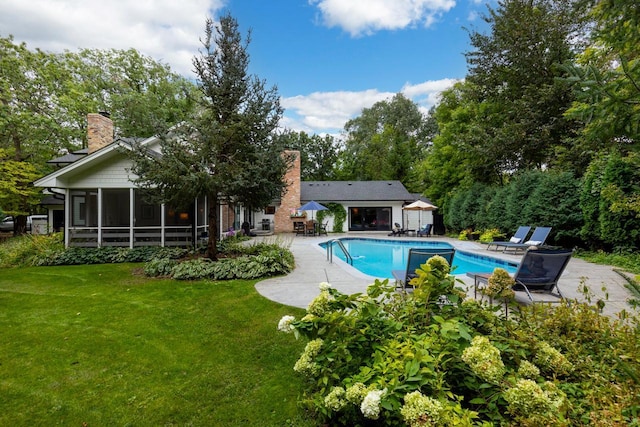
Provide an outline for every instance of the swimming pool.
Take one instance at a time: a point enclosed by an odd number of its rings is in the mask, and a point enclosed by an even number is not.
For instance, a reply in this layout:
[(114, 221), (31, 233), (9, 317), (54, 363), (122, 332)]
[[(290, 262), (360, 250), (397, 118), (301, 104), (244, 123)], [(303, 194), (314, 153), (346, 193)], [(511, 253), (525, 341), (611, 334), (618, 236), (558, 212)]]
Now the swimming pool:
[[(409, 248), (451, 248), (452, 246), (446, 242), (430, 241), (391, 240), (381, 239), (356, 238), (341, 238), (340, 240), (350, 254), (353, 260), (353, 267), (363, 273), (374, 277), (385, 278), (392, 278), (391, 270), (405, 270), (407, 263)], [(490, 273), (496, 268), (503, 268), (513, 274), (517, 268), (517, 263), (505, 261), (494, 258), (456, 250), (453, 265), (455, 267), (454, 274), (464, 274), (471, 272)], [(334, 244), (333, 256), (346, 261), (346, 257), (340, 248)], [(326, 249), (328, 242), (324, 242), (319, 245)]]

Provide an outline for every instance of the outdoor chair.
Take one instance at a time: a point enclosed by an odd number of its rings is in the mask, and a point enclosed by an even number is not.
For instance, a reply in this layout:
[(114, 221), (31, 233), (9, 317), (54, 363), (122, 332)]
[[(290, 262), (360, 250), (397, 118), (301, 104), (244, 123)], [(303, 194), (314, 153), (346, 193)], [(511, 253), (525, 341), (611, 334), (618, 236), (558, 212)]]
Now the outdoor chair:
[(403, 235), (407, 233), (407, 230), (402, 228), (400, 224), (398, 223), (394, 223), (394, 228), (393, 228), (391, 233), (388, 234), (388, 236), (398, 236)]
[(325, 222), (321, 224), (318, 224), (318, 235), (328, 235), (327, 230), (327, 228), (328, 222)]
[[(535, 302), (531, 293), (539, 293), (548, 294), (563, 299), (563, 297), (558, 286), (558, 282), (572, 255), (573, 251), (568, 249), (537, 249), (531, 248), (526, 251), (515, 274), (512, 276), (515, 281), (513, 288), (514, 291), (525, 291), (530, 301)], [(477, 291), (480, 285), (488, 285), (488, 280), (492, 273), (468, 273), (466, 274), (474, 279), (474, 296), (477, 296)]]
[(487, 250), (491, 250), (491, 247), (494, 246), (497, 252), (499, 246), (503, 244), (508, 243), (520, 244), (524, 242), (531, 228), (530, 226), (520, 226), (514, 234), (509, 241), (498, 241), (490, 242), (487, 247)]
[(314, 236), (316, 235), (316, 222), (313, 220), (307, 220), (305, 224), (305, 235), (309, 235)]
[(417, 232), (417, 236), (419, 237), (426, 236), (424, 237), (429, 237), (431, 232), (432, 224), (426, 224), (420, 228)]
[(525, 251), (530, 248), (534, 246), (541, 246), (545, 244), (546, 240), (550, 233), (552, 227), (536, 227), (534, 231), (529, 239), (523, 243), (517, 243), (507, 242), (499, 243), (495, 242), (497, 248), (502, 247), (504, 253), (511, 249), (515, 252), (521, 251)]
[(455, 253), (455, 248), (411, 248), (408, 253), (407, 266), (405, 270), (393, 270), (392, 273), (396, 283), (396, 287), (400, 287), (404, 289), (410, 286), (410, 281), (417, 276), (416, 270), (420, 268), (421, 265), (426, 263), (430, 258), (436, 255), (440, 255), (446, 259), (451, 267)]
[(294, 233), (295, 231), (296, 235), (304, 235), (305, 233), (305, 226), (304, 222), (298, 221), (297, 221), (293, 223), (294, 229)]

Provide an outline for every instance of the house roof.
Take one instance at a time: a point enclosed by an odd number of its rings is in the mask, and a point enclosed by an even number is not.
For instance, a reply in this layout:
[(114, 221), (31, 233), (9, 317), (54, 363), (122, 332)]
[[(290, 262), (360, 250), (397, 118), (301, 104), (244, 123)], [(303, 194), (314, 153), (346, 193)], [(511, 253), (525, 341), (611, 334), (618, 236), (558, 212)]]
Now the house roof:
[(301, 181), (301, 202), (313, 200), (320, 202), (365, 201), (403, 201), (410, 202), (416, 199), (407, 190), (400, 181)]
[(47, 163), (59, 165), (66, 165), (74, 162), (88, 155), (88, 147), (83, 149), (74, 151), (66, 154), (60, 157), (49, 160)]

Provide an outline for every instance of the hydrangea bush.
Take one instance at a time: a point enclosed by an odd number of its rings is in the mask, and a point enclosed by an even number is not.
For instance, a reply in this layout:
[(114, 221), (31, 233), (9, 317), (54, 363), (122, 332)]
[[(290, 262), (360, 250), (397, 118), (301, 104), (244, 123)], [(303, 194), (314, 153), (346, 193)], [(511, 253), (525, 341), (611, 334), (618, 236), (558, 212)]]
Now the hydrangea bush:
[[(506, 319), (493, 307), (466, 298), (444, 258), (436, 256), (421, 266), (412, 282), (415, 288), (413, 293), (398, 292), (388, 280), (376, 280), (364, 294), (344, 295), (323, 281), (318, 295), (309, 305), (306, 314), (299, 320), (287, 314), (278, 322), (277, 329), (309, 342), (293, 369), (309, 381), (300, 403), (315, 414), (319, 422), (329, 425), (414, 426), (535, 425), (614, 425), (605, 423), (616, 418), (622, 424), (638, 425), (640, 368), (637, 318), (609, 323), (587, 304), (565, 303), (554, 306), (519, 307)], [(612, 362), (616, 357), (599, 358), (613, 347), (628, 357), (617, 359), (617, 369), (609, 366), (593, 373), (598, 361)], [(594, 340), (595, 331), (582, 322), (596, 320), (609, 331)], [(571, 330), (572, 340), (556, 332), (563, 329), (559, 315)], [(585, 347), (590, 347), (588, 358), (592, 366), (584, 358)]]

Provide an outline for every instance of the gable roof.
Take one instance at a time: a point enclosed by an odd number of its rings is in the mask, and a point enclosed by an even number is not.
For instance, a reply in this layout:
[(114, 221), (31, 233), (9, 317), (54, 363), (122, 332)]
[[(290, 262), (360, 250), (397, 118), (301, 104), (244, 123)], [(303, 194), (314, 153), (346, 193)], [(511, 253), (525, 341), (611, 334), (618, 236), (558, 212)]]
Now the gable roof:
[(320, 202), (365, 201), (405, 201), (409, 202), (415, 200), (412, 196), (400, 181), (395, 180), (393, 181), (302, 181), (300, 198), (301, 202), (313, 200)]

